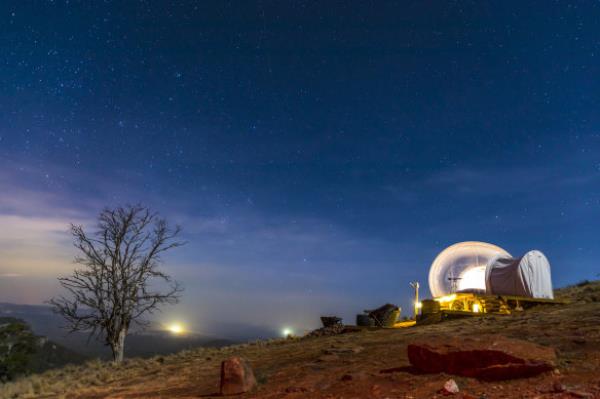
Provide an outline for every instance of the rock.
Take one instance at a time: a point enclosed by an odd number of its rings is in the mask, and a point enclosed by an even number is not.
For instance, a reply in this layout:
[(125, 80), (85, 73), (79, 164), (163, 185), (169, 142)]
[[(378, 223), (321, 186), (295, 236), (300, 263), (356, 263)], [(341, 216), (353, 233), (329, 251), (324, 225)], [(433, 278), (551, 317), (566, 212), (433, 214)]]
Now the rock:
[(554, 370), (556, 355), (552, 348), (543, 347), (530, 342), (495, 335), (479, 337), (458, 338), (448, 337), (431, 339), (426, 342), (416, 342), (409, 345), (407, 349), (410, 363), (418, 370), (429, 373), (438, 373), (442, 372), (490, 381), (529, 377)]
[(455, 381), (452, 379), (448, 379), (445, 383), (443, 387), (440, 391), (441, 394), (446, 395), (453, 395), (459, 392), (459, 388)]
[(312, 331), (305, 336), (308, 337), (315, 337), (330, 336), (337, 335), (341, 334), (345, 332), (345, 326), (340, 323), (338, 323), (333, 325), (325, 327), (320, 328)]
[(370, 390), (372, 395), (376, 397), (380, 396), (382, 392), (381, 386), (377, 385), (379, 384), (373, 384)]
[(344, 374), (341, 378), (341, 381), (351, 381), (353, 379), (352, 375), (348, 374)]
[(233, 395), (247, 392), (253, 389), (257, 383), (252, 369), (245, 359), (238, 357), (232, 357), (222, 362), (221, 367), (221, 372), (220, 391), (221, 395)]
[(564, 385), (558, 381), (555, 381), (553, 384), (552, 388), (552, 392), (557, 393), (561, 393), (565, 391), (566, 389)]

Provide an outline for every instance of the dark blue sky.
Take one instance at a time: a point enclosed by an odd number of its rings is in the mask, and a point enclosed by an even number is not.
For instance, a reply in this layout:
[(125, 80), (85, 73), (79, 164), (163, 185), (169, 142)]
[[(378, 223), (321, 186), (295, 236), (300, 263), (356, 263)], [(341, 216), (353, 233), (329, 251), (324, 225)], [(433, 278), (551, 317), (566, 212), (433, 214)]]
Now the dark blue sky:
[(426, 283), (427, 269), (437, 253), (454, 242), (468, 240), (490, 241), (517, 255), (535, 247), (546, 253), (553, 267), (554, 283), (559, 285), (597, 276), (600, 204), (600, 4), (596, 2), (358, 2), (53, 2), (5, 1), (0, 6), (0, 216), (4, 229), (0, 240), (0, 301), (40, 302), (55, 291), (51, 277), (73, 268), (66, 226), (70, 221), (90, 222), (102, 206), (142, 201), (184, 227), (189, 246), (168, 258), (168, 270), (187, 285), (187, 296), (174, 313), (198, 329), (221, 318), (301, 329), (314, 326), (320, 313), (331, 312), (347, 316), (389, 300), (409, 308), (410, 279)]

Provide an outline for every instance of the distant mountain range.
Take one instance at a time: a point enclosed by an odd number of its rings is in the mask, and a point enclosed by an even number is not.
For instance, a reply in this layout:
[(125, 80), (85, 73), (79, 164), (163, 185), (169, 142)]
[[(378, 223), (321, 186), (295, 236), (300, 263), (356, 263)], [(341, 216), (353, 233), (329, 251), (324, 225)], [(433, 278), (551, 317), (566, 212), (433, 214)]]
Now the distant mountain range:
[[(6, 303), (0, 303), (0, 317), (21, 319), (28, 324), (35, 335), (46, 337), (54, 343), (74, 353), (73, 357), (75, 361), (84, 357), (110, 359), (110, 350), (99, 341), (95, 339), (89, 339), (87, 334), (79, 332), (75, 333), (69, 333), (62, 327), (63, 321), (58, 315), (54, 314), (49, 306), (37, 305), (25, 305)], [(174, 353), (186, 349), (198, 347), (220, 347), (237, 343), (244, 340), (227, 339), (194, 333), (188, 333), (177, 335), (168, 332), (155, 329), (145, 331), (135, 332), (128, 335), (125, 352), (127, 357), (150, 357), (156, 355), (164, 355)]]

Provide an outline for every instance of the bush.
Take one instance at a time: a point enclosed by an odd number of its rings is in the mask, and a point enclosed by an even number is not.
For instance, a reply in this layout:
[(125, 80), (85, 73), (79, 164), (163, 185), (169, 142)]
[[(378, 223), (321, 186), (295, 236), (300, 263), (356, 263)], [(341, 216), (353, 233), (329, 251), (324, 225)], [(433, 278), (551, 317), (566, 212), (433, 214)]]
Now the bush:
[(11, 380), (20, 375), (27, 373), (31, 355), (36, 352), (36, 347), (37, 339), (30, 329), (28, 325), (19, 319), (4, 318), (0, 320), (0, 381), (5, 382)]

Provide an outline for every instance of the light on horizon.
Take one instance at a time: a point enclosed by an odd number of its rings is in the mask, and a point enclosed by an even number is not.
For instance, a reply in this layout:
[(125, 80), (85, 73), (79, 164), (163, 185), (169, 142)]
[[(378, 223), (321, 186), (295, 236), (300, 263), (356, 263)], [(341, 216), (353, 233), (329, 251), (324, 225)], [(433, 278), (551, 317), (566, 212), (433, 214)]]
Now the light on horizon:
[(286, 327), (281, 330), (283, 336), (286, 337), (293, 335), (294, 332), (293, 329)]
[(168, 325), (167, 330), (173, 334), (175, 334), (177, 335), (185, 333), (185, 329), (183, 325), (180, 323), (175, 322)]

